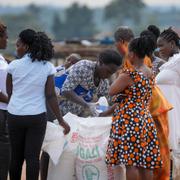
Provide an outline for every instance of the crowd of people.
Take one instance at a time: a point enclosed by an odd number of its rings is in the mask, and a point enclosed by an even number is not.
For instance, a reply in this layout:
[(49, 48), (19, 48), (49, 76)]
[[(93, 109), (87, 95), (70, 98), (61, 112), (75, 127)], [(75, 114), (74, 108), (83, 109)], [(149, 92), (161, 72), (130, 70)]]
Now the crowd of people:
[[(48, 163), (49, 161), (48, 153), (42, 152), (40, 164), (40, 158), (41, 148), (45, 133), (47, 121), (52, 121), (56, 118), (61, 126), (64, 128), (64, 134), (68, 134), (71, 128), (62, 117), (69, 112), (83, 117), (92, 116), (112, 116), (112, 122), (105, 159), (107, 166), (115, 167), (125, 165), (126, 169), (126, 180), (170, 180), (170, 169), (173, 165), (173, 157), (180, 153), (180, 125), (178, 109), (179, 102), (180, 58), (180, 37), (171, 27), (160, 32), (159, 28), (154, 25), (150, 25), (136, 37), (131, 29), (125, 26), (119, 26), (114, 33), (115, 44), (114, 49), (109, 49), (105, 50), (98, 55), (96, 61), (87, 60), (82, 58), (79, 54), (72, 54), (68, 56), (64, 65), (56, 67), (50, 62), (54, 53), (51, 40), (44, 32), (37, 32), (32, 29), (26, 29), (21, 31), (17, 38), (16, 46), (17, 58), (10, 63), (0, 54), (0, 180), (7, 180), (8, 172), (10, 180), (20, 180), (24, 161), (26, 161), (26, 180), (38, 180), (40, 170), (42, 180), (47, 180)], [(2, 23), (0, 23), (0, 49), (6, 50), (8, 36), (7, 33), (7, 27)], [(97, 112), (97, 99), (103, 96), (106, 97), (110, 105), (108, 109), (101, 113)]]

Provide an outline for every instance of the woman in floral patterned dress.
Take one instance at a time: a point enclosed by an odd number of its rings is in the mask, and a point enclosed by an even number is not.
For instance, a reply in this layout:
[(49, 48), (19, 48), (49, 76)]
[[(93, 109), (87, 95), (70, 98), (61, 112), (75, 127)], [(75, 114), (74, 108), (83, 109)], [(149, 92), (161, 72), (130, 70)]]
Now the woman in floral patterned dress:
[(162, 165), (161, 157), (160, 156), (159, 143), (157, 137), (157, 133), (154, 122), (150, 114), (149, 110), (149, 106), (150, 100), (152, 96), (152, 90), (154, 82), (153, 74), (151, 70), (144, 64), (144, 57), (147, 55), (151, 48), (148, 42), (148, 38), (144, 37), (140, 37), (135, 39), (130, 42), (129, 47), (129, 59), (134, 67), (129, 70), (125, 69), (124, 73), (120, 74), (118, 78), (112, 85), (110, 89), (109, 94), (113, 96), (116, 95), (118, 101), (120, 92), (125, 98), (118, 102), (116, 107), (113, 114), (111, 131), (107, 150), (106, 159), (106, 163), (112, 166), (116, 166), (124, 164), (126, 167), (126, 176), (127, 180), (137, 180), (141, 179), (152, 180), (153, 178), (153, 169), (160, 168)]

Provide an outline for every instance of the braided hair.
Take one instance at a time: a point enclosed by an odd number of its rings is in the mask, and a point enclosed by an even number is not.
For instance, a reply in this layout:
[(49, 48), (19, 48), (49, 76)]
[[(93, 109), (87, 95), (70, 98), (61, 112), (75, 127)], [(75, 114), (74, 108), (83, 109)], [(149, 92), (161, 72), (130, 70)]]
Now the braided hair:
[(177, 47), (178, 46), (180, 49), (180, 38), (177, 33), (173, 30), (172, 29), (171, 27), (167, 29), (162, 32), (159, 37), (167, 41), (167, 42), (174, 41)]

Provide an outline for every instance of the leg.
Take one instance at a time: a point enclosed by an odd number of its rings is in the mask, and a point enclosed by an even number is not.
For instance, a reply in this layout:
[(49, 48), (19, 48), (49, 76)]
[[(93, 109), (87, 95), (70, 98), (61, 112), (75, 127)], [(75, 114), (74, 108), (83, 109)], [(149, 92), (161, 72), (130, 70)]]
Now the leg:
[(7, 180), (8, 173), (10, 161), (10, 144), (8, 143), (4, 144), (6, 143), (0, 143), (0, 180)]
[(31, 116), (27, 118), (29, 125), (28, 129), (27, 131), (25, 149), (26, 168), (26, 180), (38, 180), (39, 174), (39, 159), (41, 148), (43, 141), (45, 133), (46, 127), (46, 116), (44, 112), (43, 114)]
[(126, 171), (125, 166), (116, 166), (112, 168), (113, 170), (114, 175), (114, 179), (117, 180), (117, 179), (120, 180), (125, 180), (126, 178)]
[[(129, 180), (139, 180), (140, 178), (139, 173), (139, 169), (137, 167), (131, 166), (126, 166), (126, 179)], [(145, 180), (145, 178), (143, 179)], [(148, 180), (147, 178), (146, 180)]]
[(41, 180), (47, 180), (48, 169), (49, 161), (49, 156), (46, 152), (42, 152), (41, 158), (40, 167)]
[(0, 110), (0, 180), (7, 180), (8, 170), (9, 170), (10, 158), (10, 148), (9, 137), (7, 127), (7, 120), (6, 111), (2, 110)]
[(22, 127), (21, 119), (17, 116), (16, 116), (9, 114), (8, 115), (8, 123), (10, 139), (11, 147), (11, 156), (10, 173), (10, 179), (13, 180), (19, 180), (21, 179), (21, 175), (22, 167), (24, 159), (24, 147), (25, 135), (26, 131), (25, 128)]
[(141, 180), (153, 180), (153, 170), (143, 168), (139, 168), (140, 176)]

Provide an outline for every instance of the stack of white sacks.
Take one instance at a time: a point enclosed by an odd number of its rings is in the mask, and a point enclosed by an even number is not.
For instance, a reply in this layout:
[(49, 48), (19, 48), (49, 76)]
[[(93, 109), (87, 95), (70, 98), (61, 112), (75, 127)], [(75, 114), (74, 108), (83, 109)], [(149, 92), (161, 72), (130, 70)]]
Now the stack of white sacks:
[[(67, 121), (71, 127), (70, 133), (66, 136), (63, 135), (63, 129), (56, 123), (52, 123), (48, 122), (47, 127), (45, 138), (42, 149), (50, 155), (50, 160), (48, 174), (48, 180), (60, 180), (58, 179), (67, 180), (112, 180), (125, 179), (125, 168), (120, 166), (113, 170), (111, 167), (107, 168), (105, 161), (105, 157), (108, 140), (110, 131), (111, 123), (111, 117), (95, 117), (83, 118), (69, 113), (63, 117)], [(106, 106), (108, 105), (104, 98), (99, 101), (100, 105)]]

